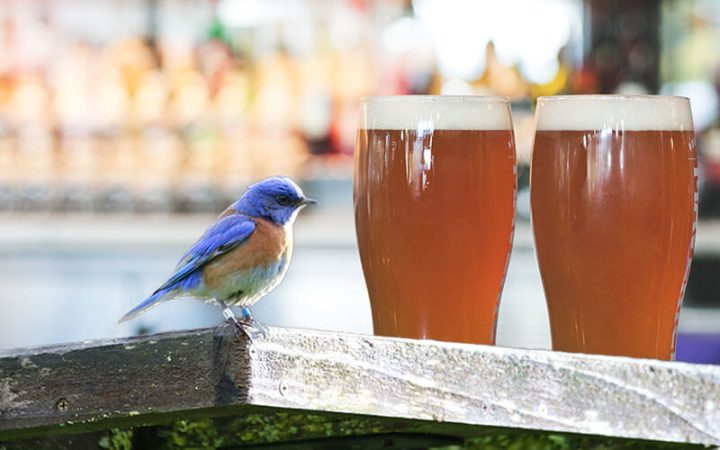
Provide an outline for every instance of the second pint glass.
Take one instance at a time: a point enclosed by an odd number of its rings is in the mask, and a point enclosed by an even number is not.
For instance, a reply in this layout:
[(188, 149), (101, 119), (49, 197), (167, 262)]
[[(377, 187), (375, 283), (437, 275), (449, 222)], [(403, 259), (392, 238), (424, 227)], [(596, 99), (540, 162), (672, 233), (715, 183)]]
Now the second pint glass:
[(370, 298), (375, 332), (380, 335), (486, 344), (494, 344), (497, 312), (512, 242), (516, 184), (514, 143), (508, 99), (495, 97), (447, 97), (406, 96), (367, 98), (362, 101), (355, 160), (354, 193), (356, 228), (362, 264)]
[(697, 192), (695, 173), (696, 163), (693, 127), (688, 99), (678, 97), (643, 96), (569, 96), (539, 98), (536, 116), (536, 129), (531, 170), (531, 194), (532, 216), (538, 260), (550, 316), (553, 350), (668, 359), (673, 357), (678, 313), (689, 269), (695, 228)]

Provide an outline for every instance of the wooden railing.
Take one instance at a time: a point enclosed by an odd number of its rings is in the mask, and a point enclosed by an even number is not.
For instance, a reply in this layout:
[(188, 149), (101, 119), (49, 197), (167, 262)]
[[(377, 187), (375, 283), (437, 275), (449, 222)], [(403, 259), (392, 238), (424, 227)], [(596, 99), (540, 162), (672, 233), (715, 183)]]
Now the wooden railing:
[(264, 448), (425, 448), (469, 442), (473, 439), (539, 439), (551, 435), (563, 439), (600, 439), (622, 445), (644, 441), (653, 446), (720, 445), (720, 367), (624, 358), (572, 354), (274, 328), (265, 339), (251, 343), (227, 327), (22, 350), (0, 353), (0, 449), (29, 448), (156, 448), (260, 446)]

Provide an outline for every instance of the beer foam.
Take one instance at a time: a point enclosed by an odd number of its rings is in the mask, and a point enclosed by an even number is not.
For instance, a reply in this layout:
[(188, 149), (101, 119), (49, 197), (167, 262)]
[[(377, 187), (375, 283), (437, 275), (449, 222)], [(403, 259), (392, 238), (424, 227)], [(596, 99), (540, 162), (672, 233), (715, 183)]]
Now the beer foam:
[(509, 100), (505, 97), (465, 96), (410, 96), (366, 97), (362, 99), (361, 106), (359, 128), (364, 129), (389, 130), (415, 130), (419, 128), (438, 130), (512, 130)]
[(640, 131), (647, 130), (668, 130), (689, 131), (693, 130), (693, 123), (688, 99), (683, 97), (667, 96), (632, 96), (610, 95), (579, 95), (575, 96), (540, 97), (538, 101), (536, 115), (536, 130), (590, 130), (607, 129)]

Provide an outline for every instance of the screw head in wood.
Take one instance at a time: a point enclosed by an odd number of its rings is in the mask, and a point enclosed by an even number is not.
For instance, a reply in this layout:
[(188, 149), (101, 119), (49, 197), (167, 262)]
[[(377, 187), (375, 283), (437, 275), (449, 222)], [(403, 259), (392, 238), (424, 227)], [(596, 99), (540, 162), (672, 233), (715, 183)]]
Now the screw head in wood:
[(68, 411), (70, 404), (68, 400), (64, 398), (60, 398), (56, 403), (55, 405), (56, 409), (62, 412)]

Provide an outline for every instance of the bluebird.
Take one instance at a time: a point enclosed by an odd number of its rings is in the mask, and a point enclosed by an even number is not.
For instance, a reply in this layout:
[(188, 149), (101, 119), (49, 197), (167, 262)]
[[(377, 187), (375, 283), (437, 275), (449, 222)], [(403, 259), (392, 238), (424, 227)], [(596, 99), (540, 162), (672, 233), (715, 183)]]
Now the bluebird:
[[(225, 210), (205, 232), (183, 255), (169, 279), (148, 297), (122, 317), (119, 322), (130, 320), (163, 302), (181, 297), (192, 296), (215, 304), (223, 308), (223, 316), (234, 323), (251, 338), (266, 333), (261, 323), (253, 318), (248, 308), (276, 287), (285, 276), (291, 259), (293, 247), (292, 226), (298, 213), (303, 207), (317, 202), (306, 197), (300, 188), (289, 178), (276, 176), (265, 179), (249, 186), (246, 192)], [(241, 319), (237, 318), (230, 307), (241, 306)]]

